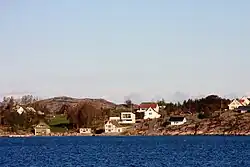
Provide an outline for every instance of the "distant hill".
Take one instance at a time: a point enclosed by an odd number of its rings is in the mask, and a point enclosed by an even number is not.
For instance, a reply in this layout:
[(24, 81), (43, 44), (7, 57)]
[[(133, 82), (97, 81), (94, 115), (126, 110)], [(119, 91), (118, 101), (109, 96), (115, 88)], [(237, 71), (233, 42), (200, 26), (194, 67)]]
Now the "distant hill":
[(105, 108), (105, 109), (114, 108), (116, 107), (116, 104), (111, 102), (104, 99), (93, 99), (87, 98), (81, 99), (69, 97), (63, 96), (59, 97), (57, 97), (41, 100), (40, 100), (34, 103), (42, 104), (40, 105), (45, 105), (50, 111), (51, 112), (55, 112), (59, 111), (62, 106), (65, 105), (69, 105), (73, 106), (78, 104), (79, 103), (87, 103), (92, 105), (96, 108), (98, 109)]

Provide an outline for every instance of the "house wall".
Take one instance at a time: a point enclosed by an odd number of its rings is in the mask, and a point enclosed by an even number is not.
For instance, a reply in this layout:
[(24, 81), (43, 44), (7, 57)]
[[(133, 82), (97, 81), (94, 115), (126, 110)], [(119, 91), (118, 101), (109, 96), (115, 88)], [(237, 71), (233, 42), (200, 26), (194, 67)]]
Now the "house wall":
[(182, 125), (186, 122), (186, 118), (184, 118), (183, 121), (174, 121), (176, 122), (173, 121), (169, 124), (173, 125)]
[(245, 110), (240, 110), (240, 113), (247, 113), (249, 111)]
[(182, 122), (171, 122), (171, 125), (180, 125), (184, 124), (183, 120)]
[(38, 136), (49, 135), (51, 133), (50, 129), (37, 129), (39, 128), (35, 129), (35, 135)]
[(117, 129), (117, 133), (121, 133), (125, 131), (127, 129), (124, 127), (120, 127), (118, 128)]
[[(121, 121), (118, 123), (125, 124), (132, 124), (136, 122), (135, 115), (134, 113), (130, 112), (122, 112), (121, 115)], [(129, 117), (126, 116), (130, 115), (129, 116)]]
[(150, 108), (149, 109), (145, 111), (144, 118), (145, 119), (153, 119), (160, 118), (161, 115), (157, 113), (154, 109)]
[(120, 117), (109, 117), (110, 122), (112, 120), (119, 121), (120, 119)]
[(148, 109), (143, 109), (139, 108), (141, 109), (137, 110), (138, 113), (141, 113), (146, 111)]
[(113, 133), (117, 132), (117, 130), (116, 126), (109, 122), (108, 121), (105, 125), (105, 133)]
[(80, 128), (79, 132), (82, 133), (91, 133), (91, 128)]
[(236, 100), (235, 100), (228, 105), (229, 109), (229, 110), (233, 110), (239, 108), (237, 107), (243, 106), (241, 103)]
[(46, 129), (46, 135), (50, 134), (51, 132), (51, 130), (50, 129)]

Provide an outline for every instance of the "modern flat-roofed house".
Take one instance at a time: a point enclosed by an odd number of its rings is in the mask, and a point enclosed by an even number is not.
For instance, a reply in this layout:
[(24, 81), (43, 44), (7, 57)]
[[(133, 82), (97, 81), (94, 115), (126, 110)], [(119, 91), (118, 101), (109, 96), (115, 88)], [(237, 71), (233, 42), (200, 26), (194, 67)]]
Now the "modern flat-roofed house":
[(121, 115), (120, 122), (118, 123), (123, 124), (132, 124), (136, 122), (135, 114), (131, 112), (121, 112)]
[(184, 117), (178, 117), (180, 116), (176, 117), (177, 116), (173, 117), (170, 117), (169, 121), (171, 125), (182, 125), (187, 122), (186, 118)]
[(119, 133), (123, 132), (128, 128), (121, 126), (123, 125), (121, 125), (116, 121), (107, 121), (105, 124), (105, 133)]
[(141, 103), (139, 107), (139, 111), (138, 109), (137, 112), (142, 113), (144, 113), (144, 119), (154, 119), (159, 118), (162, 116), (159, 113), (159, 107), (157, 103)]
[(49, 125), (48, 126), (45, 122), (41, 121), (40, 120), (39, 124), (36, 125), (34, 129), (35, 129), (35, 135), (38, 136), (45, 136), (50, 134), (51, 133)]

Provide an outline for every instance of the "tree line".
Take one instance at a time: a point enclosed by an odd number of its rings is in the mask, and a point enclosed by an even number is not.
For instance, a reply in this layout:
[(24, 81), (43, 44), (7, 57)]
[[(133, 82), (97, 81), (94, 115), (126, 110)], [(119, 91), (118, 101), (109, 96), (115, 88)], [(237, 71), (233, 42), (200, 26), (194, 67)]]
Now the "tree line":
[(216, 95), (210, 95), (206, 97), (198, 99), (189, 99), (182, 102), (184, 103), (167, 103), (163, 100), (158, 101), (158, 105), (163, 106), (164, 106), (164, 109), (162, 110), (163, 114), (168, 115), (172, 113), (173, 112), (179, 112), (193, 114), (199, 113), (201, 119), (203, 117), (208, 117), (215, 111), (222, 111), (226, 109), (228, 109), (228, 105), (231, 101), (230, 99), (222, 98)]

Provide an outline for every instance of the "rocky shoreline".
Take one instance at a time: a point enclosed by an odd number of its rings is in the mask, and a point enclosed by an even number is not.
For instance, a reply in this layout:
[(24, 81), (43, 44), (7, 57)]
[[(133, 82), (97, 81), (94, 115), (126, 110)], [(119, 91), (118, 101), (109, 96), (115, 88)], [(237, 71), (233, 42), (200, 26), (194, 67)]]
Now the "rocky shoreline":
[(245, 133), (239, 132), (227, 132), (221, 133), (215, 132), (205, 133), (201, 132), (195, 133), (191, 131), (187, 132), (169, 132), (155, 133), (151, 133), (143, 132), (136, 134), (130, 133), (132, 134), (124, 135), (125, 136), (250, 136), (250, 132)]
[[(60, 137), (67, 136), (250, 136), (250, 132), (243, 133), (241, 132), (223, 132), (225, 133), (211, 132), (207, 133), (200, 131), (196, 133), (192, 132), (194, 131), (182, 132), (169, 132), (153, 133), (155, 132), (148, 133), (144, 131), (144, 132), (135, 133), (119, 134), (89, 134), (71, 133), (53, 133), (47, 136), (55, 137), (56, 135), (57, 137), (62, 136)], [(0, 137), (33, 137), (36, 135), (32, 134), (13, 134), (9, 133), (7, 134), (0, 134)]]

